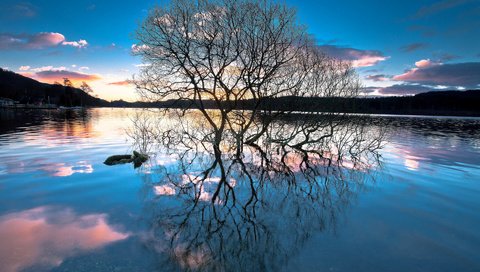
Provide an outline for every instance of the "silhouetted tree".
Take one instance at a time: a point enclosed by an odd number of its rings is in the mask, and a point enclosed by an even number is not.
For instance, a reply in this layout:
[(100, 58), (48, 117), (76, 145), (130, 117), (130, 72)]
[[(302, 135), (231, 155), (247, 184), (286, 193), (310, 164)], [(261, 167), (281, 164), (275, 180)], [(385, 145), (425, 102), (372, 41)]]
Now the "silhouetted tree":
[(62, 84), (66, 87), (73, 87), (73, 85), (69, 78), (63, 78), (64, 84)]
[[(259, 113), (271, 114), (272, 112), (261, 106), (266, 100), (275, 97), (291, 96), (296, 97), (355, 97), (359, 91), (359, 81), (350, 64), (325, 56), (316, 45), (303, 26), (297, 22), (294, 10), (272, 1), (232, 0), (204, 1), (194, 1), (174, 0), (168, 6), (154, 8), (136, 33), (140, 44), (133, 47), (134, 52), (142, 57), (145, 64), (135, 82), (138, 91), (145, 101), (155, 101), (170, 99), (189, 102), (189, 108), (197, 108), (201, 113), (205, 122), (213, 128), (213, 146), (216, 156), (221, 156), (220, 146), (224, 137), (232, 137), (237, 139), (239, 151), (243, 143), (253, 143), (258, 140), (275, 118), (266, 118), (261, 122), (253, 122)], [(253, 107), (239, 114), (239, 104), (246, 99), (253, 100)], [(218, 112), (208, 111), (204, 103), (208, 100), (212, 100)], [(295, 109), (276, 111), (272, 116), (277, 116)], [(253, 134), (247, 135), (246, 130)]]
[(89, 94), (93, 93), (93, 89), (84, 81), (83, 81), (80, 87), (81, 90), (88, 94)]

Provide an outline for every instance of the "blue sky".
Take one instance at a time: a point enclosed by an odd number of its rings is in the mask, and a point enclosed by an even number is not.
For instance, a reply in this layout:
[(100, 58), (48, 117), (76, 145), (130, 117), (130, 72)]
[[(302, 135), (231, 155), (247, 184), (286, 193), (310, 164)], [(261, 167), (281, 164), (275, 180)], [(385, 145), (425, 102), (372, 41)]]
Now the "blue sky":
[[(480, 0), (454, 0), (432, 1), (423, 0), (399, 1), (348, 0), (340, 1), (290, 1), (286, 4), (297, 8), (299, 21), (308, 26), (309, 32), (315, 36), (319, 45), (326, 53), (352, 62), (362, 78), (366, 94), (380, 95), (409, 94), (438, 89), (474, 89), (480, 87)], [(3, 0), (0, 4), (0, 66), (46, 82), (51, 82), (62, 73), (80, 81), (87, 80), (101, 98), (136, 100), (133, 87), (122, 83), (138, 71), (139, 58), (131, 55), (131, 46), (136, 43), (133, 34), (138, 24), (155, 4), (164, 5), (169, 1), (53, 1), (21, 1)]]

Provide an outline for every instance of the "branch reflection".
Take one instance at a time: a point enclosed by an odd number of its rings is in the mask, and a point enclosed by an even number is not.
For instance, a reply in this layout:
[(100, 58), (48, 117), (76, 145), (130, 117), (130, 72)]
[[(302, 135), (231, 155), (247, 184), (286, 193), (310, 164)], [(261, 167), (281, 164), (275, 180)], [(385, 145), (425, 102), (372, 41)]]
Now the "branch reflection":
[(145, 176), (145, 187), (152, 192), (147, 210), (152, 229), (151, 236), (147, 239), (148, 245), (169, 257), (162, 261), (162, 268), (200, 270), (276, 270), (284, 266), (289, 259), (315, 231), (335, 230), (336, 221), (366, 183), (373, 180), (372, 170), (380, 166), (379, 150), (382, 146), (384, 133), (379, 126), (370, 127), (366, 118), (332, 114), (324, 115), (276, 114), (269, 111), (254, 115), (244, 111), (232, 111), (225, 115), (212, 111), (208, 114), (218, 126), (211, 126), (196, 110), (166, 110), (164, 118), (152, 118), (149, 112), (134, 117), (135, 128), (129, 133), (135, 140), (136, 149), (151, 153), (160, 150), (164, 153), (157, 153), (157, 163), (151, 162), (149, 174)]

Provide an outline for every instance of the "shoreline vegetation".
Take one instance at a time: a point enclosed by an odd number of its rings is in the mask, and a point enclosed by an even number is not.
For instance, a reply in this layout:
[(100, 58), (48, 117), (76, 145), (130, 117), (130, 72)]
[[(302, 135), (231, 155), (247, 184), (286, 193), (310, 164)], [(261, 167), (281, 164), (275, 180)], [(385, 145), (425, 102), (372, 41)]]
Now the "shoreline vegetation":
[[(437, 91), (418, 94), (414, 96), (384, 97), (357, 97), (353, 98), (331, 97), (298, 97), (290, 96), (267, 98), (259, 104), (260, 109), (268, 111), (277, 111), (309, 113), (334, 113), (373, 114), (412, 115), (459, 116), (469, 116), (476, 117), (480, 116), (480, 90), (469, 90), (465, 91)], [(80, 106), (89, 107), (114, 107), (137, 108), (194, 108), (188, 100), (170, 100), (154, 102), (131, 102), (120, 100), (110, 102), (90, 95), (78, 88), (54, 84), (42, 83), (7, 70), (0, 69), (0, 108), (27, 109), (74, 109)], [(223, 106), (241, 110), (253, 109), (255, 104), (253, 100), (246, 99), (241, 101), (229, 102), (222, 102)], [(205, 109), (216, 109), (216, 103), (212, 100), (205, 100), (204, 105)]]

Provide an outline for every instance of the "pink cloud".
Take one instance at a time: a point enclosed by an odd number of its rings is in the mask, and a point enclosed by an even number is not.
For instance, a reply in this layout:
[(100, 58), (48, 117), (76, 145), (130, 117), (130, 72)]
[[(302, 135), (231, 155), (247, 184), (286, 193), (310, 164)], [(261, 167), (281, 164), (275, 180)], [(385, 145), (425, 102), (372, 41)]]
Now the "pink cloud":
[(57, 45), (61, 42), (65, 40), (65, 38), (62, 34), (58, 33), (41, 33), (34, 36), (34, 37), (31, 44), (32, 48), (40, 48), (52, 46)]
[(56, 46), (61, 43), (65, 40), (65, 36), (59, 33), (49, 32), (42, 32), (35, 34), (0, 34), (0, 49), (41, 49)]
[(108, 83), (108, 85), (124, 86), (132, 85), (133, 84), (132, 82), (128, 80), (123, 80), (125, 81), (121, 81)]
[(20, 66), (19, 69), (21, 71), (26, 71), (30, 69), (32, 67), (28, 66)]
[(352, 63), (353, 67), (367, 67), (375, 65), (379, 62), (386, 60), (386, 57), (376, 56), (370, 55), (366, 55), (357, 60), (353, 60)]
[(352, 48), (340, 47), (332, 45), (323, 45), (319, 47), (321, 51), (330, 56), (341, 60), (350, 61), (354, 67), (367, 67), (375, 65), (382, 61), (383, 61), (389, 58), (385, 56), (379, 51), (375, 50), (363, 50)]
[(93, 81), (101, 79), (102, 78), (98, 75), (94, 74), (88, 74), (84, 73), (65, 70), (47, 70), (49, 71), (45, 71), (37, 72), (34, 76), (40, 80), (50, 81), (60, 81), (64, 79), (62, 78), (68, 78), (72, 81)]
[(422, 60), (415, 62), (415, 65), (419, 68), (424, 68), (434, 65), (438, 65), (442, 63), (440, 63), (434, 62), (429, 59), (422, 59)]
[(386, 81), (390, 79), (385, 75), (381, 74), (377, 74), (375, 75), (368, 75), (365, 77), (367, 80), (378, 81)]
[(433, 86), (441, 85), (445, 86), (471, 88), (477, 89), (480, 85), (480, 62), (460, 63), (449, 64), (433, 63), (428, 60), (423, 60), (416, 63), (417, 67), (409, 70), (402, 74), (394, 76), (393, 80), (406, 82), (416, 84), (421, 84)]
[(0, 34), (0, 50), (21, 50), (42, 49), (54, 47), (61, 45), (72, 46), (78, 48), (85, 48), (88, 44), (87, 40), (71, 41), (67, 41), (64, 35), (60, 33), (52, 32), (39, 32), (41, 33), (29, 34), (16, 34), (6, 33)]
[(59, 266), (66, 258), (91, 251), (128, 238), (130, 234), (115, 230), (113, 226), (108, 223), (106, 215), (102, 214), (94, 214), (78, 215), (71, 210), (52, 207), (39, 207), (32, 209), (8, 214), (0, 216), (0, 236), (2, 243), (0, 250), (0, 262), (2, 266), (2, 271), (22, 271), (35, 265), (40, 265), (46, 268), (53, 268)]
[(86, 73), (67, 70), (66, 67), (43, 66), (38, 68), (33, 68), (29, 70), (30, 72), (21, 73), (22, 75), (41, 81), (52, 83), (56, 81), (61, 82), (63, 81), (63, 78), (69, 78), (73, 82), (89, 81), (93, 81), (100, 80), (102, 77), (96, 74), (88, 74)]

